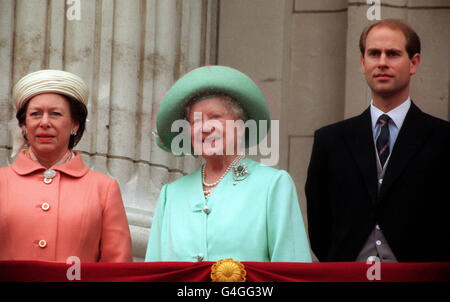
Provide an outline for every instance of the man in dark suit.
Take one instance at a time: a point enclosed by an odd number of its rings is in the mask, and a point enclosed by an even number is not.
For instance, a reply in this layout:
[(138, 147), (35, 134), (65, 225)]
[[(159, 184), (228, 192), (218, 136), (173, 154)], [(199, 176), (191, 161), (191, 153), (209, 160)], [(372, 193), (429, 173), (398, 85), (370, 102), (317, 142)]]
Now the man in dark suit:
[(362, 69), (372, 94), (371, 104), (361, 115), (321, 128), (315, 132), (314, 142), (305, 189), (307, 201), (309, 236), (312, 249), (320, 261), (364, 261), (369, 260), (413, 262), (450, 261), (450, 123), (431, 116), (421, 111), (409, 98), (410, 77), (414, 75), (420, 62), (420, 40), (414, 30), (401, 21), (392, 19), (378, 22), (366, 28), (360, 37), (361, 61)]

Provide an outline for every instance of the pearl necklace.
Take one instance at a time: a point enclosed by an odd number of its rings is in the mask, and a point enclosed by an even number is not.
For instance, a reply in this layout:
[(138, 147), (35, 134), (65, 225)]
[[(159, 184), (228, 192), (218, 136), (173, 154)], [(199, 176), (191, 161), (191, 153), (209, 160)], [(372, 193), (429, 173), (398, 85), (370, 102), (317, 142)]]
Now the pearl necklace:
[(212, 183), (207, 183), (205, 180), (206, 162), (202, 167), (202, 182), (204, 186), (209, 187), (214, 187), (208, 190), (204, 190), (205, 197), (209, 196), (212, 192), (213, 188), (219, 184), (220, 182), (231, 169), (245, 157), (246, 156), (239, 155), (241, 156), (237, 156), (230, 164), (225, 171), (220, 177), (218, 180)]

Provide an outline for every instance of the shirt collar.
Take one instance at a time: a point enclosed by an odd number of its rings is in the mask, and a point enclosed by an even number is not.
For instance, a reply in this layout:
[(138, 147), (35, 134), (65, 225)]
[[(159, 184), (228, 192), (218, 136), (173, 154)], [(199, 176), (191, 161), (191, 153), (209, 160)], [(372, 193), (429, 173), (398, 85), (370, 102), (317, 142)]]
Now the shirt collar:
[[(59, 165), (52, 167), (52, 169), (71, 176), (74, 177), (81, 177), (85, 175), (90, 169), (83, 163), (80, 153), (75, 152), (76, 156), (69, 161)], [(21, 151), (18, 156), (15, 162), (11, 166), (16, 173), (20, 175), (27, 175), (39, 170), (46, 170), (46, 168), (31, 159), (25, 155), (25, 151)]]
[(375, 129), (376, 124), (379, 117), (383, 114), (388, 114), (391, 119), (397, 128), (400, 129), (403, 123), (407, 113), (410, 107), (411, 103), (410, 97), (408, 97), (403, 103), (386, 113), (382, 111), (378, 108), (373, 105), (373, 100), (371, 100), (370, 107), (371, 116), (372, 124), (372, 129)]

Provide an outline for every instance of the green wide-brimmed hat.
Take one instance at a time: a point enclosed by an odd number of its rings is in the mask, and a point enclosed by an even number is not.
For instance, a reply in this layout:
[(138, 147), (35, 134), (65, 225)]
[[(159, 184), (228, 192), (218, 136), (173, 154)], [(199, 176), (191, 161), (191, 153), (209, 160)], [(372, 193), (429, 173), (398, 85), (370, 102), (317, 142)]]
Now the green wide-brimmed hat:
[[(262, 92), (256, 83), (245, 74), (235, 69), (229, 67), (216, 65), (214, 66), (205, 66), (197, 68), (187, 73), (183, 76), (171, 87), (162, 100), (157, 114), (156, 121), (157, 132), (155, 132), (157, 145), (166, 151), (171, 152), (171, 146), (172, 140), (181, 132), (172, 132), (171, 129), (173, 122), (185, 118), (185, 107), (190, 100), (199, 96), (217, 95), (221, 94), (230, 96), (238, 102), (247, 114), (249, 120), (255, 120), (257, 128), (257, 134), (256, 143), (259, 143), (266, 135), (270, 127), (270, 114), (266, 100)], [(259, 121), (267, 120), (267, 131), (260, 133)], [(246, 147), (251, 147), (251, 141), (248, 136), (247, 130), (245, 139)]]

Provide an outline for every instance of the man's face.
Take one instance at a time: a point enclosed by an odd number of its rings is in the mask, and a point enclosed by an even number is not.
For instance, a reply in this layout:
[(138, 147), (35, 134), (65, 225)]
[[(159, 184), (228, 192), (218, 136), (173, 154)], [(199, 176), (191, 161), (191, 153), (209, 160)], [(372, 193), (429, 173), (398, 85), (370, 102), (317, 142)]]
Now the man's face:
[(375, 100), (376, 96), (385, 98), (396, 96), (405, 99), (409, 96), (409, 83), (411, 75), (414, 75), (420, 61), (420, 55), (416, 54), (410, 59), (406, 50), (406, 39), (403, 33), (399, 30), (395, 30), (385, 26), (379, 26), (373, 28), (369, 33), (366, 39), (365, 51), (364, 55), (360, 57), (363, 72), (367, 82), (372, 91), (372, 96)]

